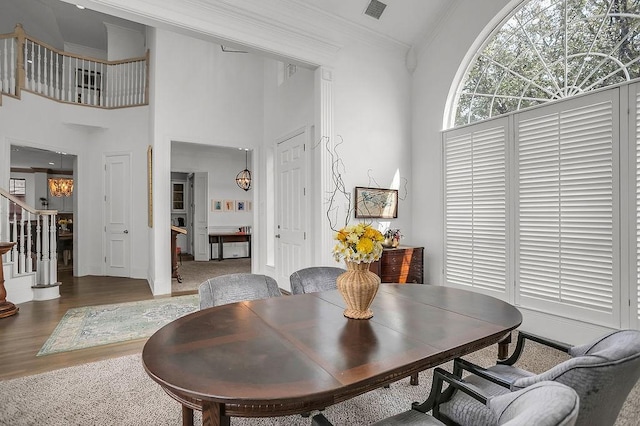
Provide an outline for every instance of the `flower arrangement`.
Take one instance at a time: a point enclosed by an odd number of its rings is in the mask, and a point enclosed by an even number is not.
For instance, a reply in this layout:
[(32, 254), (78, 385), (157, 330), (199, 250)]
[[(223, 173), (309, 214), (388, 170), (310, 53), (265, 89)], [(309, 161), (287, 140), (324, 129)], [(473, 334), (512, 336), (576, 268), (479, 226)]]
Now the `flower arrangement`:
[(336, 233), (334, 238), (338, 241), (333, 250), (333, 256), (336, 261), (344, 260), (355, 263), (370, 263), (380, 259), (382, 252), (382, 242), (384, 238), (381, 232), (373, 228), (368, 224), (358, 223), (360, 224), (344, 227)]
[(385, 231), (384, 236), (384, 238), (389, 239), (393, 239), (400, 240), (402, 236), (400, 229), (393, 229), (389, 228)]

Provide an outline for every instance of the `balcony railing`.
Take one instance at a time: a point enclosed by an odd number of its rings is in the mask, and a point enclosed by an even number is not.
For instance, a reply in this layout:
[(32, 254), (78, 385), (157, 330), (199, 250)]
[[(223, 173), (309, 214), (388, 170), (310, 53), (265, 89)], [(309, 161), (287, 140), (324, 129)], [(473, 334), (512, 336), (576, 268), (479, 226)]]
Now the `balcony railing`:
[(0, 93), (19, 98), (21, 89), (62, 102), (104, 108), (118, 108), (144, 105), (148, 104), (148, 75), (149, 53), (142, 57), (116, 61), (106, 61), (63, 52), (25, 34), (22, 26), (18, 24), (13, 33), (0, 35)]

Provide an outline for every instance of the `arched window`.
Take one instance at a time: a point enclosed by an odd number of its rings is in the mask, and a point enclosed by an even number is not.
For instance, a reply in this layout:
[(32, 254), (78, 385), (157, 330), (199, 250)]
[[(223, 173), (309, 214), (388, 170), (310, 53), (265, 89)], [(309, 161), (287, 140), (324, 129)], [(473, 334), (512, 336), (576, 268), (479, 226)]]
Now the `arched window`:
[(555, 100), (570, 97), (585, 92), (631, 80), (640, 77), (640, 0), (531, 0), (523, 2), (503, 24), (493, 32), (471, 62), (464, 78), (458, 88), (451, 125), (463, 125)]

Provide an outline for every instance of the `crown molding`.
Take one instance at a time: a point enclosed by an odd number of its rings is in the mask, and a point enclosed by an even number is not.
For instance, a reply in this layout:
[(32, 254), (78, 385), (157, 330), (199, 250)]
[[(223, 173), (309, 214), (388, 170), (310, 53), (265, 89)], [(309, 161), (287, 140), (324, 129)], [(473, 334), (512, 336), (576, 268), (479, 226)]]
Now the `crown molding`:
[[(281, 13), (280, 19), (273, 18), (273, 12), (265, 16), (258, 11), (264, 11), (264, 6), (258, 6), (260, 2), (249, 1), (227, 2), (220, 0), (180, 0), (75, 0), (73, 4), (80, 4), (88, 8), (151, 26), (183, 33), (193, 36), (212, 38), (214, 42), (245, 46), (259, 52), (291, 58), (306, 64), (313, 66), (332, 62), (343, 45), (324, 34), (305, 27), (309, 22), (304, 19), (298, 19), (294, 22), (281, 18), (291, 13)], [(71, 3), (70, 0), (62, 0)]]

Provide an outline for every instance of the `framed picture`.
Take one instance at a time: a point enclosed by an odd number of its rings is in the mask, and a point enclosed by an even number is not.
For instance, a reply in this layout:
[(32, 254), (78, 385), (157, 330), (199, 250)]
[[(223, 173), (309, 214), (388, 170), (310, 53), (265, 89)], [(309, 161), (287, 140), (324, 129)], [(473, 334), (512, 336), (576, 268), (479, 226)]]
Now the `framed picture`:
[(223, 201), (221, 200), (211, 200), (211, 211), (215, 212), (219, 212), (223, 211)]
[(233, 200), (225, 200), (223, 206), (223, 210), (226, 211), (234, 211), (235, 209), (235, 201)]
[(246, 211), (246, 201), (242, 200), (238, 200), (237, 202), (236, 200), (236, 211), (240, 211), (242, 212)]
[(398, 208), (398, 190), (390, 189), (359, 187), (355, 187), (355, 218), (381, 218), (386, 219), (397, 218)]
[(252, 209), (252, 203), (251, 201), (247, 201), (246, 204), (246, 209), (247, 211), (251, 211)]

